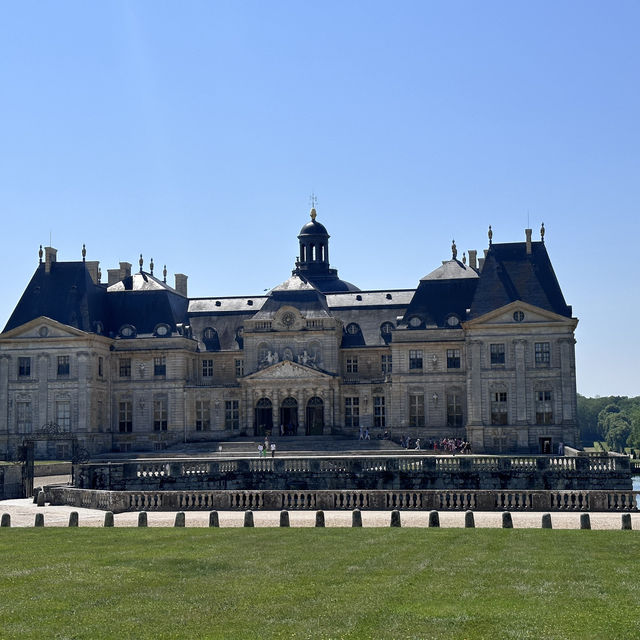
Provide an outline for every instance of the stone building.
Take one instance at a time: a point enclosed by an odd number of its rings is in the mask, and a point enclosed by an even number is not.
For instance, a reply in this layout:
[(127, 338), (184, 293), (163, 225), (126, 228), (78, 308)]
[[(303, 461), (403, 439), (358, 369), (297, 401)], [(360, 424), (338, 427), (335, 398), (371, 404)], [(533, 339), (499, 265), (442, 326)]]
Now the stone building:
[[(108, 271), (108, 283), (102, 283), (98, 262), (82, 261), (57, 262), (55, 248), (40, 249), (40, 263), (0, 337), (0, 456), (13, 457), (23, 438), (49, 424), (74, 434), (89, 452), (161, 450), (178, 442), (215, 441), (243, 435), (260, 436), (266, 432), (287, 437), (339, 433), (358, 437), (361, 427), (376, 437), (384, 432), (427, 440), (454, 436), (469, 440), (474, 452), (551, 452), (560, 442), (577, 447), (574, 333), (577, 322), (565, 301), (544, 245), (544, 226), (537, 242), (526, 229), (524, 242), (494, 244), (489, 230), (489, 247), (479, 259), (475, 250), (458, 260), (454, 242), (451, 257), (419, 281), (415, 289), (362, 291), (340, 278), (329, 262), (329, 235), (313, 211), (298, 235), (300, 252), (291, 277), (265, 294), (228, 297), (188, 298), (186, 275), (176, 274), (174, 288), (154, 274), (154, 265), (134, 273), (129, 262)], [(65, 442), (42, 443), (37, 455), (68, 456)]]

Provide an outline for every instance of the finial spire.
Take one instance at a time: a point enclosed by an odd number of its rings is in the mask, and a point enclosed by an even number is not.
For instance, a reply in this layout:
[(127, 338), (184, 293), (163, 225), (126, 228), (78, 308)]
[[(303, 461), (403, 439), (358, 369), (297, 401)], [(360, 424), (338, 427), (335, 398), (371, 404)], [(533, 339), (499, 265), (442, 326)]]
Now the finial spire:
[(43, 249), (42, 245), (40, 245), (38, 255), (39, 253), (39, 263), (42, 263), (43, 253)]
[(489, 245), (490, 246), (492, 245), (492, 241), (493, 233), (491, 225), (489, 225), (488, 233)]
[(543, 221), (541, 227), (540, 231), (541, 239), (542, 243), (544, 243), (545, 230), (544, 223)]
[(317, 198), (313, 192), (312, 193), (310, 197), (310, 203), (311, 207), (310, 216), (313, 222), (314, 221), (315, 221), (317, 215), (316, 208), (317, 202)]
[(163, 282), (166, 283), (167, 273), (167, 268), (165, 263), (163, 270)]
[(84, 263), (86, 259), (86, 247), (84, 243), (83, 242), (82, 251), (82, 259)]
[(467, 259), (466, 256), (466, 252), (463, 252), (463, 255), (462, 262), (465, 266), (466, 264)]
[(102, 272), (100, 267), (98, 265), (97, 276), (97, 282), (99, 283), (101, 282)]
[(457, 256), (457, 249), (455, 241), (453, 238), (451, 247), (452, 253), (452, 259), (455, 260), (456, 260)]
[(150, 274), (153, 275), (154, 267), (154, 263), (153, 258), (151, 258), (150, 263)]
[(140, 269), (141, 274), (143, 270), (143, 258), (142, 254), (140, 254), (139, 263)]

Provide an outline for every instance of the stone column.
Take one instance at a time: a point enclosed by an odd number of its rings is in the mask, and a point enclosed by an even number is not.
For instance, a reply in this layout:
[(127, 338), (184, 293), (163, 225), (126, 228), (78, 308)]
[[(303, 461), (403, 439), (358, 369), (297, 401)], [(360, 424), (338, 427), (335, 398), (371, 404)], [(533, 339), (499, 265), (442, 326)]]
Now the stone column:
[(482, 396), (481, 373), (481, 354), (482, 342), (479, 340), (471, 340), (468, 352), (470, 360), (467, 367), (468, 374), (467, 395), (468, 419), (469, 424), (474, 425), (482, 425)]
[(527, 341), (523, 339), (518, 339), (514, 341), (515, 347), (515, 362), (516, 384), (515, 394), (516, 418), (515, 422), (518, 424), (527, 424), (527, 395), (526, 374), (525, 351)]
[(37, 404), (38, 408), (37, 416), (39, 421), (38, 428), (51, 420), (52, 418), (49, 413), (48, 404), (48, 390), (49, 368), (49, 355), (45, 353), (38, 354), (38, 365), (37, 369), (38, 381), (38, 400)]
[(2, 442), (3, 450), (5, 454), (8, 446), (9, 418), (8, 387), (9, 368), (11, 360), (11, 356), (4, 354), (0, 356), (0, 442)]
[(72, 431), (79, 433), (87, 433), (90, 429), (89, 407), (88, 370), (89, 355), (86, 351), (77, 353), (78, 363), (77, 405), (78, 409), (75, 430), (72, 426)]
[(562, 423), (569, 423), (575, 421), (574, 409), (573, 405), (576, 397), (575, 392), (575, 384), (573, 366), (573, 355), (575, 340), (574, 338), (563, 338), (558, 341), (560, 345), (560, 360), (561, 376), (562, 398)]

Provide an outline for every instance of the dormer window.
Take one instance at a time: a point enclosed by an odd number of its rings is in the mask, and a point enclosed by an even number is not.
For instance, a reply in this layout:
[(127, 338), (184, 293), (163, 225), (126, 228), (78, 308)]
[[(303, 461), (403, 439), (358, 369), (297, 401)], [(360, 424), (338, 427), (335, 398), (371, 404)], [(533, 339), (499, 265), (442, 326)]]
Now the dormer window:
[(457, 315), (453, 314), (452, 314), (447, 317), (446, 322), (447, 325), (452, 328), (459, 326), (460, 322), (460, 320)]
[(163, 323), (156, 326), (154, 333), (157, 337), (164, 337), (169, 335), (171, 331), (169, 326), (168, 325)]
[(360, 326), (356, 323), (349, 323), (346, 328), (346, 332), (350, 335), (356, 335), (360, 333), (361, 331)]
[(135, 337), (136, 333), (136, 330), (134, 326), (128, 324), (121, 326), (120, 333), (121, 337), (126, 338), (130, 338)]

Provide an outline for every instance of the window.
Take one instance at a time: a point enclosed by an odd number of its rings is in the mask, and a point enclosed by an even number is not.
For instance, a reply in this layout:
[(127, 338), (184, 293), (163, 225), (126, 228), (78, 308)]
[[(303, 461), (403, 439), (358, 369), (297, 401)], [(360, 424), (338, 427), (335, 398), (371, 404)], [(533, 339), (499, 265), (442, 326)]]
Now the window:
[(505, 425), (508, 423), (507, 400), (507, 392), (491, 392), (491, 425)]
[(68, 377), (70, 369), (70, 360), (69, 356), (58, 356), (57, 361), (57, 377)]
[(389, 322), (383, 322), (380, 328), (381, 336), (386, 344), (391, 340), (394, 327), (393, 323)]
[(208, 431), (210, 427), (210, 400), (196, 400), (196, 431)]
[(131, 358), (119, 358), (119, 377), (124, 378), (131, 377)]
[(513, 317), (514, 321), (518, 322), (522, 322), (524, 319), (524, 312), (523, 312), (519, 310), (513, 313)]
[(419, 350), (409, 350), (409, 370), (421, 370), (423, 367), (423, 352), (420, 348)]
[(209, 377), (213, 377), (213, 359), (206, 359), (202, 361), (202, 378)]
[(119, 425), (119, 433), (128, 433), (132, 432), (132, 401), (130, 400), (119, 401), (118, 415)]
[(381, 367), (382, 373), (386, 375), (392, 373), (392, 355), (391, 354), (387, 355), (381, 355)]
[(384, 428), (386, 426), (385, 403), (385, 396), (374, 396), (374, 427)]
[(460, 369), (460, 349), (447, 349), (447, 369)]
[(55, 404), (55, 410), (56, 422), (62, 431), (71, 431), (71, 421), (70, 400), (58, 400)]
[(166, 376), (166, 356), (155, 356), (154, 359), (154, 376)]
[(98, 375), (99, 377), (103, 377), (103, 367), (104, 361), (103, 357), (100, 356), (98, 359)]
[(360, 334), (361, 330), (359, 325), (355, 323), (349, 323), (346, 328), (346, 332), (350, 335), (355, 335)]
[(154, 431), (167, 431), (167, 398), (156, 398), (154, 401)]
[(357, 373), (358, 371), (358, 358), (356, 357), (350, 357), (346, 358), (346, 372), (349, 373)]
[(244, 374), (244, 363), (243, 359), (236, 359), (235, 362), (235, 371), (236, 377), (242, 377)]
[(463, 418), (461, 398), (460, 394), (456, 392), (449, 392), (447, 395), (447, 427), (459, 428), (463, 426)]
[(359, 418), (359, 397), (344, 397), (345, 407), (345, 427), (360, 427)]
[(409, 397), (409, 426), (414, 427), (424, 427), (425, 423), (424, 402), (424, 394), (411, 394)]
[(553, 423), (552, 396), (551, 390), (543, 390), (541, 391), (536, 391), (535, 396), (536, 425), (548, 425)]
[(32, 416), (31, 401), (18, 401), (16, 404), (16, 422), (17, 432), (23, 434), (30, 433), (32, 430)]
[(239, 400), (226, 400), (225, 403), (225, 428), (228, 429), (235, 430), (239, 429), (240, 422), (239, 415)]
[(505, 364), (505, 346), (503, 342), (499, 344), (490, 344), (490, 361), (492, 366), (499, 366)]
[(18, 377), (30, 377), (31, 373), (31, 357), (18, 357)]
[(536, 367), (550, 367), (550, 342), (541, 342), (539, 343), (535, 343), (535, 363)]

